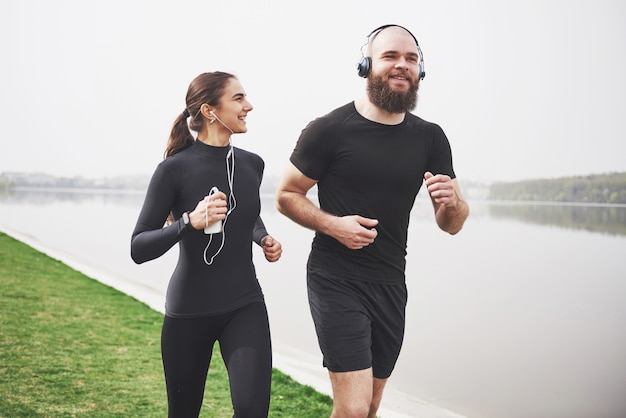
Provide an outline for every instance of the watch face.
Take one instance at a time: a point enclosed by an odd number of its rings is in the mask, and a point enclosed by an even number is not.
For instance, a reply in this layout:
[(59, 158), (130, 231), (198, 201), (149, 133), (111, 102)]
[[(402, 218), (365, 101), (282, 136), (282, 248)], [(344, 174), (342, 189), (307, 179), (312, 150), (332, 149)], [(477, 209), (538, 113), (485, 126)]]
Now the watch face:
[(186, 226), (189, 222), (189, 217), (187, 212), (184, 212), (182, 215), (183, 221)]

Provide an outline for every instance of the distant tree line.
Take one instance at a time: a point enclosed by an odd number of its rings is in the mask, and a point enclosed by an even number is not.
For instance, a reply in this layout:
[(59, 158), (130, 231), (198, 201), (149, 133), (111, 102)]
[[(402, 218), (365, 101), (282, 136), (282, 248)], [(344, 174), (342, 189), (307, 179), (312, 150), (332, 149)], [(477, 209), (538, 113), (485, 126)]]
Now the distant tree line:
[(617, 204), (626, 204), (626, 172), (604, 174), (567, 177), (548, 179), (539, 179), (514, 182), (505, 182), (493, 183), (490, 187), (489, 199), (494, 200), (552, 201), (557, 202), (604, 203)]
[(58, 177), (50, 174), (44, 173), (14, 172), (2, 172), (0, 175), (0, 189), (9, 190), (17, 188), (58, 188), (69, 189), (73, 188), (92, 189), (115, 189), (126, 190), (130, 189), (139, 190), (145, 190), (149, 182), (149, 175), (136, 175), (120, 176), (96, 179), (92, 178), (85, 178), (81, 176), (69, 177)]
[[(150, 174), (145, 174), (131, 175), (102, 178), (87, 178), (79, 176), (73, 177), (60, 177), (46, 173), (14, 172), (0, 172), (0, 193), (17, 189), (31, 189), (33, 188), (60, 189), (130, 190), (143, 191), (147, 189), (150, 179)], [(266, 175), (263, 179), (260, 192), (263, 194), (274, 194), (278, 185), (279, 177), (275, 175)]]

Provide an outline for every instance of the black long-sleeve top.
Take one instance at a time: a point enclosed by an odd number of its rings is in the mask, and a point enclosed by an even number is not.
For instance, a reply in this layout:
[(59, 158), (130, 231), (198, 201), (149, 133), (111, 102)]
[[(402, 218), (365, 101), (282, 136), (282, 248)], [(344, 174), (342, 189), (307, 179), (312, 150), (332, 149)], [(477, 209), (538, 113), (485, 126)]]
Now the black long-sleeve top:
[[(260, 201), (259, 190), (265, 164), (259, 155), (234, 147), (234, 166), (233, 189), (236, 205), (223, 224), (224, 234), (213, 234), (211, 245), (205, 250), (211, 236), (184, 223), (181, 217), (182, 213), (194, 210), (197, 204), (214, 186), (229, 196), (230, 189), (227, 174), (227, 154), (231, 147), (213, 147), (196, 140), (192, 146), (166, 159), (158, 165), (151, 179), (139, 217), (131, 239), (131, 257), (138, 264), (157, 258), (165, 253), (175, 244), (179, 244), (179, 259), (168, 285), (165, 309), (166, 315), (174, 317), (193, 317), (214, 315), (235, 310), (251, 302), (263, 300), (263, 294), (257, 279), (252, 257), (252, 242), (259, 244), (267, 232), (260, 216)], [(223, 237), (225, 239), (223, 248), (210, 265), (206, 263), (219, 248)], [(175, 220), (171, 225), (162, 227), (171, 212)], [(230, 201), (228, 207), (232, 208), (234, 201)]]

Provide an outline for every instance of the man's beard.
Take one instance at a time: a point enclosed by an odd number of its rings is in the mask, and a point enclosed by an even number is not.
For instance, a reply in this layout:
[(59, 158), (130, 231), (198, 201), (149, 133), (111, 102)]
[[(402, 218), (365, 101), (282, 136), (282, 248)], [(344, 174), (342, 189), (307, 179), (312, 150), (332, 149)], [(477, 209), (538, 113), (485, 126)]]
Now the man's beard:
[(411, 111), (416, 108), (418, 96), (419, 80), (415, 82), (411, 79), (409, 90), (405, 92), (401, 92), (391, 89), (388, 82), (384, 80), (382, 76), (370, 75), (367, 80), (367, 88), (369, 99), (377, 106), (390, 113), (406, 113)]

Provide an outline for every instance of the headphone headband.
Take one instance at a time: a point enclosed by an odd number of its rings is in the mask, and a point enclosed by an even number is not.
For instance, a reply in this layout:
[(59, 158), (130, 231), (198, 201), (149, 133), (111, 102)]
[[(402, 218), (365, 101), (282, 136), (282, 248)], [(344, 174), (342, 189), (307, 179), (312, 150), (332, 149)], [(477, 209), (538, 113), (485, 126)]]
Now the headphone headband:
[[(425, 75), (423, 55), (417, 39), (410, 30), (400, 25), (394, 24), (385, 24), (371, 31), (367, 36), (367, 42), (364, 46), (369, 45), (378, 34), (385, 29), (391, 27), (398, 27), (404, 29), (414, 40), (418, 49), (419, 57), (418, 72), (420, 80), (424, 80)], [(357, 66), (358, 75), (363, 78), (367, 78), (371, 70), (371, 57), (364, 56), (363, 51), (363, 47), (361, 47), (361, 53), (362, 57)]]
[(390, 27), (398, 27), (405, 30), (405, 31), (409, 33), (414, 40), (417, 46), (419, 47), (419, 44), (416, 38), (411, 32), (411, 31), (404, 27), (400, 25), (394, 24), (387, 24), (379, 27), (370, 32), (371, 33), (367, 36), (368, 40), (368, 44), (369, 43), (374, 39), (370, 39), (373, 35), (377, 34), (383, 30)]

